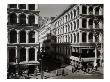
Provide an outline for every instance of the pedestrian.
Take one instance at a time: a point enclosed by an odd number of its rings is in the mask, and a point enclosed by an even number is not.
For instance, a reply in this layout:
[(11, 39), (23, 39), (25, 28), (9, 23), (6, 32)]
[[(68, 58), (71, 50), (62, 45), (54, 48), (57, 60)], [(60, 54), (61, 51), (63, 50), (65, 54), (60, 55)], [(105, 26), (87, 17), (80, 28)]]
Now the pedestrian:
[(64, 68), (62, 71), (62, 76), (64, 76), (65, 72), (64, 73)]
[(72, 67), (72, 73), (74, 73), (74, 67)]
[(56, 68), (56, 76), (60, 75), (58, 74), (58, 70)]

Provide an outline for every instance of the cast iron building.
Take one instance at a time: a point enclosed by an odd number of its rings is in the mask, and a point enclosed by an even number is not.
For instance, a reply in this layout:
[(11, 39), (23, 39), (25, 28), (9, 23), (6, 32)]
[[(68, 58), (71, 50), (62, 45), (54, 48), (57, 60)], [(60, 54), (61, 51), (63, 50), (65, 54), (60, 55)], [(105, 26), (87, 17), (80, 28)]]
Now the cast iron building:
[[(47, 28), (51, 34), (56, 36), (57, 40), (55, 44), (52, 44), (56, 52), (61, 54), (62, 55), (57, 55), (56, 57), (63, 61), (63, 59), (70, 59), (71, 56), (79, 56), (76, 54), (81, 54), (82, 57), (87, 58), (94, 58), (95, 60), (94, 60), (96, 63), (96, 59), (101, 59), (103, 58), (103, 5), (101, 4), (72, 4), (74, 5), (70, 5), (70, 7), (66, 9), (58, 16), (51, 22), (47, 25), (51, 25), (41, 29), (43, 30), (41, 32), (42, 34)], [(45, 34), (41, 35), (40, 33), (39, 37), (47, 36), (46, 35), (46, 31)], [(51, 29), (48, 29), (49, 27)]]
[(38, 5), (36, 4), (8, 4), (7, 13), (8, 17), (7, 15), (7, 31), (8, 37), (7, 35), (8, 39), (7, 45), (8, 47), (7, 51), (8, 61), (7, 59), (8, 64), (8, 68), (13, 69), (13, 70), (17, 68), (14, 67), (18, 64), (24, 66), (26, 66), (27, 65), (31, 71), (29, 72), (33, 72), (38, 63), (37, 58), (37, 53), (39, 45), (38, 40), (38, 20), (39, 14)]

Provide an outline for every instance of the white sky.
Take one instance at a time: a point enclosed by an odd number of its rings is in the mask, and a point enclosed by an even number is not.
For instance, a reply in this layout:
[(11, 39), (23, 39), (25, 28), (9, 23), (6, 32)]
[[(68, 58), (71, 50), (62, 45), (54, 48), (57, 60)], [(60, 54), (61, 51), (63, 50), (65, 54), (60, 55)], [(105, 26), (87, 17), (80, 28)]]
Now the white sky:
[(71, 4), (39, 4), (40, 16), (47, 17), (51, 17), (49, 16), (54, 17), (57, 15), (59, 15), (63, 10), (64, 12), (64, 8), (65, 9)]

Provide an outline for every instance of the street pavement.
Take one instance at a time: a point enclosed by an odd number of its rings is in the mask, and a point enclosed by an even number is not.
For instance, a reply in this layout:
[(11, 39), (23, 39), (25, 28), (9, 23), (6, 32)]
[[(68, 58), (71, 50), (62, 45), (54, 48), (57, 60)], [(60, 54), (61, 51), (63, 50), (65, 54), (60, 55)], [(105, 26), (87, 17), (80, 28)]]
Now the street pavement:
[[(98, 68), (98, 70), (94, 72), (88, 73), (83, 72), (85, 71), (79, 70), (73, 73), (72, 73), (71, 69), (72, 71), (72, 66), (70, 65), (68, 66), (64, 67), (66, 68), (61, 68), (57, 69), (58, 76), (57, 74), (56, 76), (56, 70), (55, 70), (48, 72), (44, 72), (44, 76), (43, 79), (103, 79), (104, 75), (103, 74), (103, 68), (102, 67)], [(14, 78), (12, 79), (41, 79), (41, 76), (39, 72), (37, 76), (33, 75), (35, 74), (30, 74), (29, 77), (26, 75), (25, 74), (22, 76)], [(65, 70), (63, 71), (64, 73), (62, 76), (62, 70)]]
[[(102, 68), (98, 68), (98, 70), (94, 72), (90, 73), (86, 73), (81, 70), (75, 71), (77, 72), (72, 73), (71, 68), (72, 70), (72, 66), (68, 65), (70, 66), (65, 66), (67, 67), (63, 68), (57, 69), (58, 73), (58, 76), (56, 76), (56, 70), (49, 72), (44, 72), (44, 79), (103, 79), (103, 73)], [(41, 79), (41, 75), (37, 75), (39, 76), (36, 76), (30, 79)], [(64, 69), (64, 73), (62, 76), (62, 71)]]

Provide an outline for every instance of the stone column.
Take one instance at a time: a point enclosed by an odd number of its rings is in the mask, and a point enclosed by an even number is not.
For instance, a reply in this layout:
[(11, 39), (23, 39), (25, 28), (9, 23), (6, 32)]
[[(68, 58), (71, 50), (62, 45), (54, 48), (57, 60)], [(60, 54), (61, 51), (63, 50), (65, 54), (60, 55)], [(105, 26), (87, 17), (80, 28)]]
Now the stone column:
[(17, 30), (17, 43), (20, 43), (20, 33), (19, 35), (20, 30)]
[(89, 41), (89, 35), (88, 37), (89, 33), (88, 31), (86, 34), (86, 38), (87, 44)]
[(26, 4), (26, 10), (28, 10), (28, 4)]
[(95, 29), (95, 21), (93, 21), (93, 29)]
[(80, 5), (79, 8), (79, 14), (82, 14), (82, 5)]
[(15, 14), (17, 15), (17, 25), (19, 22), (19, 13)]
[(30, 42), (29, 41), (29, 30), (26, 30), (26, 43)]
[(82, 43), (82, 32), (79, 32), (79, 43)]
[(39, 42), (38, 41), (38, 34), (36, 30), (35, 32), (35, 43)]
[(38, 24), (38, 15), (35, 15), (35, 24)]
[(87, 22), (85, 23), (87, 23), (87, 27), (86, 27), (88, 30), (89, 26), (89, 18), (87, 18)]
[(35, 47), (35, 61), (37, 61), (37, 57), (38, 53), (37, 55), (38, 49), (39, 48)]
[(97, 60), (97, 47), (95, 47), (95, 57), (94, 62), (94, 66), (96, 66)]
[(95, 8), (97, 7), (93, 7), (93, 15), (95, 15)]
[(28, 18), (29, 14), (26, 14), (26, 24), (30, 23), (29, 22), (29, 18), (28, 20), (29, 16)]
[(29, 60), (29, 47), (26, 47), (26, 62), (30, 61)]
[(19, 4), (17, 4), (17, 9), (19, 9)]
[(95, 34), (93, 34), (93, 41), (95, 44)]
[(80, 18), (79, 21), (79, 28), (82, 28), (82, 18)]
[(35, 10), (38, 10), (38, 4), (35, 4)]
[(87, 6), (87, 15), (89, 15), (89, 6)]

